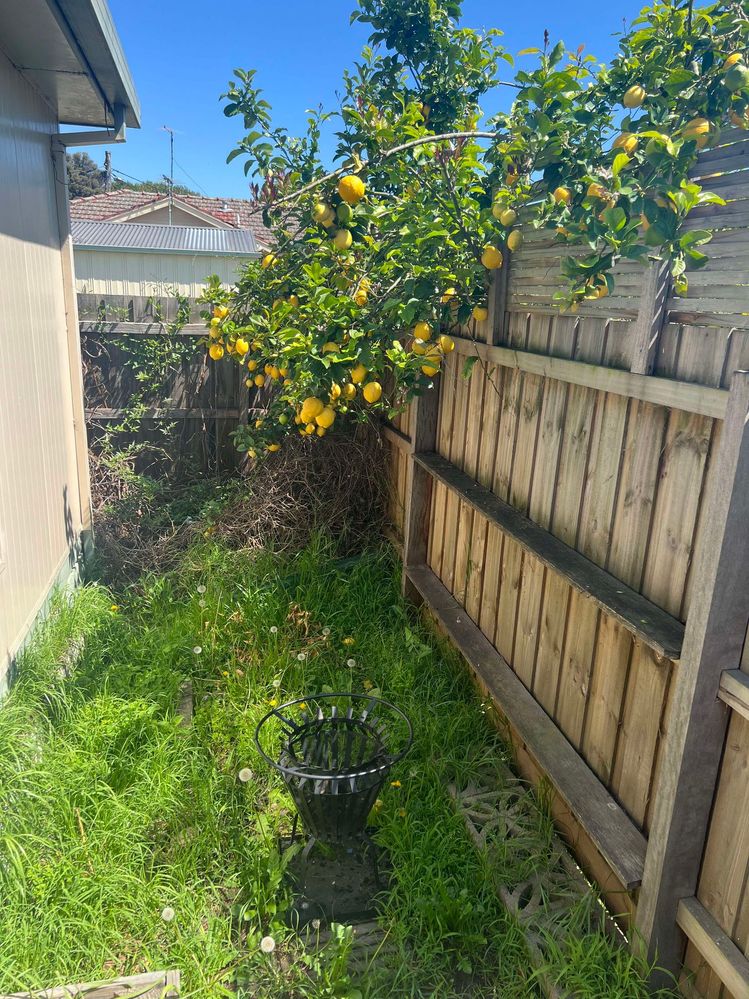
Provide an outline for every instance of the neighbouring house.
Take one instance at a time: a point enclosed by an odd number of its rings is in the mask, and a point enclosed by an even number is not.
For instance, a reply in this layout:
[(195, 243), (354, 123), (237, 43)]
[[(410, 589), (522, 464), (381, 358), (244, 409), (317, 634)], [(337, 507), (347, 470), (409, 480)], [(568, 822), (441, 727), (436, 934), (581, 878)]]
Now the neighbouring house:
[(145, 298), (149, 296), (168, 297), (175, 294), (196, 299), (203, 289), (207, 276), (216, 275), (226, 284), (234, 283), (242, 265), (260, 254), (252, 229), (217, 228), (177, 225), (148, 224), (138, 222), (78, 221), (72, 221), (77, 292), (81, 295), (103, 297)]
[(72, 200), (71, 204), (77, 287), (79, 294), (129, 297), (168, 296), (170, 292), (193, 298), (200, 294), (208, 275), (217, 274), (224, 283), (233, 283), (242, 265), (268, 248), (269, 237), (256, 203), (250, 200), (214, 198), (195, 195), (174, 195), (171, 199), (162, 193), (129, 190), (125, 188)]
[[(56, 587), (77, 580), (92, 529), (78, 329), (65, 164), (65, 148), (124, 140), (126, 126), (138, 127), (140, 112), (131, 77), (105, 0), (0, 0), (0, 321), (5, 359), (0, 367), (0, 694), (7, 689), (16, 657)], [(60, 132), (60, 124), (84, 130)]]

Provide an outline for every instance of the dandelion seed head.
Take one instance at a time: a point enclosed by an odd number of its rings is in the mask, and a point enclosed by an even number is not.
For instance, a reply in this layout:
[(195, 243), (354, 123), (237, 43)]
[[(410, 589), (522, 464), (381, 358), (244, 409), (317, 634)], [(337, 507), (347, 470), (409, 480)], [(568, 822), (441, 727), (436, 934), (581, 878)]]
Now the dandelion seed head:
[(247, 783), (252, 779), (253, 775), (252, 771), (248, 768), (245, 767), (239, 771), (238, 775), (238, 779), (243, 783)]
[(205, 608), (206, 606), (206, 601), (202, 599), (199, 601), (199, 605), (201, 608)]
[(278, 633), (278, 627), (274, 625), (270, 627), (270, 633), (274, 635)]
[(304, 661), (306, 658), (306, 653), (304, 652), (299, 652), (297, 656), (297, 660), (300, 661)]
[(203, 595), (206, 591), (206, 587), (203, 585), (199, 585), (197, 588), (197, 592)]
[(353, 658), (349, 658), (347, 661), (347, 666), (353, 669), (356, 665), (356, 660)]
[(174, 909), (168, 905), (162, 910), (161, 915), (162, 920), (166, 922), (170, 922), (174, 919), (176, 914)]
[(322, 630), (322, 634), (324, 637), (328, 637), (331, 633), (331, 629), (328, 627), (324, 627)]
[(267, 954), (271, 954), (275, 950), (276, 944), (275, 939), (271, 936), (264, 936), (260, 943), (260, 948), (263, 953)]
[(202, 647), (198, 645), (196, 645), (192, 650), (195, 655), (198, 655), (202, 653)]
[(277, 689), (280, 688), (281, 684), (281, 680), (279, 679), (274, 679), (272, 682), (272, 686)]
[(313, 929), (316, 931), (320, 929), (321, 922), (320, 919), (314, 919), (311, 924)]

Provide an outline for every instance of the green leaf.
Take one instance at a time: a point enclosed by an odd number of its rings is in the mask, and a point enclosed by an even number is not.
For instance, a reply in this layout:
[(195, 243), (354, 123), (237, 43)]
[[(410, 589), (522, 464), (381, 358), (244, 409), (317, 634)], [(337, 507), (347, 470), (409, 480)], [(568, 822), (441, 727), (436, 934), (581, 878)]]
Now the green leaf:
[(462, 377), (466, 380), (470, 378), (473, 370), (474, 366), (478, 360), (478, 356), (471, 356), (467, 357), (463, 366), (462, 373)]
[(612, 165), (612, 173), (615, 178), (619, 176), (620, 172), (631, 162), (630, 157), (623, 153), (618, 153), (615, 158)]

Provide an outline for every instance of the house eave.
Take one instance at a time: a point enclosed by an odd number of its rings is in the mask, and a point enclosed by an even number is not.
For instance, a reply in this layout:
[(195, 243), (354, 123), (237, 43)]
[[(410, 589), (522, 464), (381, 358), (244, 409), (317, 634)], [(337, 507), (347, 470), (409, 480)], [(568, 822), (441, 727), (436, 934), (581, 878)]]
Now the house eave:
[(10, 60), (47, 102), (60, 124), (112, 129), (115, 121), (115, 108), (121, 107), (125, 126), (140, 127), (140, 107), (131, 75), (107, 3), (103, 0), (25, 0), (22, 5), (15, 0), (0, 0), (0, 46)]

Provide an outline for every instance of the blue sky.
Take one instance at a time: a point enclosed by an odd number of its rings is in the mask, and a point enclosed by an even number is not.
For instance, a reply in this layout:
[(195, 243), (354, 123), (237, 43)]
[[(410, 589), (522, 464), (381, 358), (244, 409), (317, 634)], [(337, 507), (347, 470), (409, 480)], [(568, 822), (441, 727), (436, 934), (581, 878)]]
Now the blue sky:
[[(129, 131), (126, 145), (112, 147), (113, 167), (138, 179), (159, 179), (168, 172), (169, 146), (163, 124), (175, 129), (176, 181), (217, 196), (246, 197), (247, 189), (240, 158), (227, 166), (225, 157), (241, 134), (241, 120), (224, 118), (219, 99), (235, 67), (257, 68), (256, 80), (273, 106), (275, 120), (296, 133), (304, 128), (305, 110), (320, 103), (331, 108), (344, 69), (357, 57), (366, 38), (365, 26), (348, 24), (356, 0), (285, 0), (281, 2), (250, 0), (202, 2), (195, 0), (110, 0), (110, 6), (131, 67), (142, 106), (142, 129)], [(634, 18), (642, 4), (628, 0), (601, 5), (600, 0), (577, 0), (572, 4), (549, 0), (511, 4), (494, 0), (465, 0), (463, 23), (476, 28), (498, 27), (505, 32), (504, 44), (511, 53), (542, 43), (543, 30), (547, 27), (554, 42), (561, 37), (571, 49), (584, 42), (587, 51), (605, 60), (617, 49), (614, 33), (622, 29), (622, 17)], [(104, 146), (86, 150), (101, 163)]]

